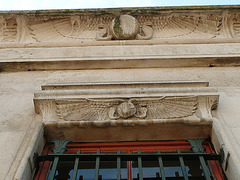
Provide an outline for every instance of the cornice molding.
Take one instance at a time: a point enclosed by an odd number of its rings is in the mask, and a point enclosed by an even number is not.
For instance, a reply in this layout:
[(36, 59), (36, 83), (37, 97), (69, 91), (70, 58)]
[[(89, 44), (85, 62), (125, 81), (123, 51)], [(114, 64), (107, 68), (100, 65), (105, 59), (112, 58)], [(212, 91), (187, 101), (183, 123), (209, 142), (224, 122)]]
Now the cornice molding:
[(72, 70), (95, 69), (99, 69), (146, 68), (170, 68), (193, 67), (235, 67), (240, 65), (240, 43), (233, 43), (229, 44), (225, 43), (226, 44), (190, 44), (182, 45), (178, 44), (170, 45), (147, 45), (125, 46), (126, 45), (118, 46), (101, 46), (73, 47), (32, 48), (10, 48), (0, 49), (0, 70), (9, 72), (18, 71), (34, 71), (57, 70)]

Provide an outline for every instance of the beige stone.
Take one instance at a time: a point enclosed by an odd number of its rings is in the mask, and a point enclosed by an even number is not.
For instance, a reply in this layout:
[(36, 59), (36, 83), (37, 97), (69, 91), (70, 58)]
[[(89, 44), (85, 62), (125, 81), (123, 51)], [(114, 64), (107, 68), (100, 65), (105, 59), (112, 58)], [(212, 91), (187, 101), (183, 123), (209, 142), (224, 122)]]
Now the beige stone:
[[(165, 69), (157, 69), (113, 70), (66, 71), (21, 72), (13, 73), (9, 72), (1, 73), (0, 79), (1, 83), (1, 104), (6, 103), (1, 110), (1, 129), (10, 134), (10, 129), (18, 131), (18, 127), (20, 127), (23, 133), (28, 131), (28, 127), (22, 124), (27, 120), (33, 123), (37, 123), (42, 117), (34, 117), (35, 115), (33, 100), (33, 94), (37, 92), (41, 92), (41, 85), (49, 91), (52, 89), (60, 90), (81, 89), (81, 84), (86, 85), (85, 89), (91, 88), (96, 89), (105, 87), (112, 88), (118, 88), (122, 87), (118, 82), (125, 82), (125, 87), (129, 88), (133, 87), (129, 81), (135, 81), (135, 87), (141, 87), (141, 82), (136, 82), (142, 80), (147, 80), (151, 79), (153, 83), (143, 83), (145, 87), (166, 88), (186, 87), (202, 88), (200, 86), (206, 87), (207, 83), (195, 83), (191, 80), (195, 80), (210, 81), (209, 86), (214, 86), (220, 95), (220, 99), (218, 107), (217, 114), (221, 113), (225, 114), (224, 120), (225, 120), (223, 125), (221, 118), (214, 119), (212, 120), (220, 125), (213, 124), (213, 129), (219, 131), (218, 137), (229, 137), (222, 140), (218, 143), (220, 147), (224, 145), (226, 152), (231, 151), (231, 163), (227, 172), (232, 179), (237, 176), (238, 160), (238, 151), (233, 149), (237, 141), (228, 136), (234, 132), (238, 138), (235, 128), (239, 126), (236, 119), (238, 110), (237, 111), (238, 106), (237, 105), (238, 99), (233, 100), (231, 97), (238, 96), (239, 88), (238, 89), (239, 83), (238, 78), (240, 74), (237, 67), (225, 68), (198, 68), (197, 72), (195, 68)], [(5, 146), (1, 147), (1, 157), (7, 157), (7, 155), (15, 156), (15, 152), (8, 151), (8, 146), (14, 142), (15, 146), (24, 151), (27, 145), (23, 145), (23, 141), (10, 140), (12, 141), (6, 141)], [(17, 173), (19, 178), (21, 177), (20, 172), (16, 172), (18, 165), (16, 166), (12, 166), (12, 162), (17, 163), (12, 158), (12, 161), (1, 163), (6, 169), (10, 169), (7, 177), (12, 178)], [(235, 122), (233, 130), (230, 126), (230, 133), (222, 130), (222, 128), (226, 128), (228, 123), (232, 122)], [(212, 130), (204, 128), (201, 134), (207, 137)], [(186, 82), (176, 82), (176, 80), (185, 80), (187, 79), (192, 81)], [(26, 158), (32, 157), (25, 153), (23, 161)], [(98, 83), (98, 87), (95, 83), (90, 82), (97, 82), (105, 81), (105, 83)], [(6, 176), (7, 170), (1, 176), (1, 178)], [(11, 109), (17, 112), (17, 114), (11, 113)], [(81, 128), (83, 133), (87, 130), (85, 128)], [(122, 126), (125, 128), (130, 128), (133, 126)], [(101, 132), (101, 128), (93, 127)], [(143, 129), (144, 126), (136, 125)], [(11, 136), (14, 140), (16, 136), (12, 135)], [(22, 95), (26, 92), (28, 95), (24, 96)], [(11, 107), (15, 105), (15, 110)], [(51, 83), (55, 85), (46, 85)], [(16, 93), (16, 97), (12, 96)], [(53, 127), (54, 131), (57, 127)], [(122, 135), (120, 127), (119, 131)], [(184, 135), (181, 139), (185, 139)], [(108, 81), (114, 81), (112, 83)], [(66, 84), (63, 82), (69, 82)], [(18, 103), (24, 103), (23, 105)]]
[[(238, 25), (239, 21), (239, 10), (238, 6), (233, 7), (225, 6), (215, 8), (210, 7), (192, 8), (185, 8), (181, 9), (154, 7), (150, 8), (132, 9), (119, 9), (97, 10), (86, 11), (82, 10), (70, 10), (66, 13), (65, 11), (43, 11), (17, 12), (2, 12), (0, 15), (0, 32), (1, 36), (0, 41), (5, 43), (12, 42), (34, 43), (43, 42), (59, 42), (60, 45), (63, 41), (73, 42), (74, 41), (96, 41), (96, 35), (101, 28), (106, 29), (110, 26), (114, 18), (119, 17), (126, 20), (120, 23), (125, 29), (129, 29), (128, 25), (122, 25), (125, 23), (138, 21), (141, 27), (147, 26), (153, 28), (153, 34), (151, 39), (156, 40), (163, 39), (176, 39), (180, 42), (186, 39), (207, 39), (209, 43), (215, 39), (221, 39), (224, 43), (225, 39), (239, 38), (239, 29)], [(17, 16), (12, 16), (12, 14), (17, 14)], [(132, 21), (132, 17), (137, 20)]]
[(121, 15), (114, 18), (109, 26), (105, 29), (104, 29), (97, 33), (97, 38), (95, 38), (99, 41), (114, 40), (128, 40), (133, 39), (144, 40), (150, 40), (153, 34), (153, 30), (150, 26), (144, 25), (141, 28), (137, 19), (132, 16), (128, 15)]
[[(222, 165), (228, 179), (239, 179), (240, 173), (240, 143), (240, 123), (239, 119), (240, 91), (240, 72), (239, 64), (240, 50), (239, 45), (240, 41), (239, 34), (240, 10), (239, 6), (223, 6), (219, 7), (154, 8), (96, 10), (88, 11), (80, 10), (58, 11), (0, 12), (0, 107), (0, 179), (14, 179), (23, 180), (32, 179), (34, 172), (33, 154), (37, 152), (40, 154), (46, 141), (50, 141), (55, 138), (69, 138), (77, 142), (151, 141), (156, 140), (183, 140), (187, 138), (205, 138), (210, 137), (217, 154), (223, 149), (225, 157)], [(144, 27), (152, 28), (152, 36), (146, 40), (139, 39), (121, 40), (97, 41), (97, 34), (102, 32), (110, 26), (115, 17), (126, 14), (131, 15), (139, 24), (138, 32), (143, 36), (147, 36), (147, 31)], [(163, 99), (168, 100), (176, 99), (178, 103), (184, 102), (183, 97), (187, 98), (192, 104), (191, 113), (177, 117), (168, 115), (168, 119), (159, 115), (155, 118), (148, 118), (149, 107), (139, 106), (140, 99), (144, 99), (148, 103), (156, 101), (164, 107)], [(80, 101), (86, 104), (88, 99), (95, 103), (105, 100), (119, 99), (118, 103), (107, 108), (106, 118), (89, 117), (89, 121), (84, 121), (79, 118), (74, 118), (71, 103)], [(62, 102), (69, 103), (69, 115), (60, 108)], [(228, 167), (225, 171), (226, 163)]]
[[(198, 137), (201, 133), (201, 137), (208, 138), (211, 133), (211, 118), (212, 120), (211, 110), (216, 108), (218, 103), (218, 95), (215, 88), (204, 87), (208, 84), (201, 82), (188, 82), (174, 82), (170, 83), (152, 82), (153, 83), (145, 82), (127, 82), (122, 85), (115, 83), (96, 83), (98, 84), (91, 83), (91, 86), (86, 86), (86, 83), (76, 85), (72, 85), (73, 89), (68, 89), (63, 89), (65, 85), (51, 85), (45, 86), (43, 91), (35, 94), (34, 101), (36, 112), (42, 114), (49, 140), (64, 137), (64, 139), (70, 139), (76, 142), (80, 141), (79, 137), (87, 131), (96, 133), (92, 138), (86, 139), (86, 141), (117, 141), (117, 139), (103, 133), (107, 128), (112, 128), (119, 139), (118, 141), (124, 141), (126, 136), (130, 138), (139, 134), (143, 135), (137, 139), (144, 141), (148, 139), (161, 140), (166, 140), (166, 136), (170, 139), (181, 140), (185, 137)], [(123, 130), (129, 126), (136, 129), (133, 135), (117, 133), (119, 128)], [(170, 88), (166, 86), (187, 86), (204, 86), (202, 87), (194, 87)], [(147, 135), (142, 133), (141, 127), (146, 129), (150, 128)], [(190, 134), (189, 127), (198, 126)], [(159, 86), (161, 88), (153, 88), (148, 86), (151, 84)], [(104, 85), (108, 85), (108, 89), (101, 89)], [(177, 129), (184, 129), (185, 134)], [(162, 134), (156, 135), (155, 132), (162, 132)], [(51, 90), (45, 90), (47, 86)], [(138, 89), (135, 85), (142, 87)], [(169, 126), (172, 132), (170, 134)], [(118, 89), (114, 89), (117, 85)], [(60, 90), (56, 90), (59, 86)], [(150, 132), (154, 133), (152, 136)]]

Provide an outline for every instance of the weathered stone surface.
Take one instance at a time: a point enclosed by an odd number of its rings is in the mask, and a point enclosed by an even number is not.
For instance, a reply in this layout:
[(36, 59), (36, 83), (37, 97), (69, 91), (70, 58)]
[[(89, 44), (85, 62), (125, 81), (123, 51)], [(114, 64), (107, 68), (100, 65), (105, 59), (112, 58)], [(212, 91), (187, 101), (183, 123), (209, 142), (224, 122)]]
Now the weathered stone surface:
[[(217, 153), (222, 147), (226, 155), (230, 154), (228, 162), (224, 160), (223, 167), (228, 163), (228, 169), (224, 171), (229, 179), (238, 179), (240, 175), (239, 131), (240, 125), (239, 117), (240, 85), (239, 61), (240, 57), (239, 41), (239, 6), (230, 7), (218, 7), (160, 8), (98, 10), (84, 11), (80, 10), (58, 11), (0, 12), (0, 65), (1, 69), (0, 80), (0, 170), (0, 179), (32, 179), (34, 169), (33, 156), (35, 152), (41, 153), (46, 140), (68, 137), (80, 142), (97, 142), (171, 140), (182, 140), (189, 137), (198, 138), (206, 138), (210, 136)], [(62, 105), (62, 101), (70, 103), (70, 109), (74, 109), (70, 102), (82, 100), (85, 104), (89, 100), (99, 100), (102, 104), (104, 100), (120, 99), (119, 103), (107, 108), (106, 119), (92, 118), (88, 121), (77, 118), (72, 122), (72, 111), (57, 113), (57, 107)], [(103, 41), (97, 41), (96, 34), (108, 28), (116, 16), (129, 14), (136, 19), (139, 24), (139, 32), (134, 39)], [(168, 113), (168, 119), (164, 113), (157, 114), (158, 118), (149, 118), (150, 102), (158, 102), (153, 104), (159, 108), (166, 107), (165, 100), (175, 99), (177, 104), (183, 102), (182, 97), (190, 100), (190, 114), (173, 117)], [(146, 27), (152, 28), (152, 37), (147, 40), (142, 40), (138, 35), (145, 36), (147, 31)], [(147, 98), (147, 103), (139, 106), (141, 98)], [(38, 108), (36, 113), (34, 109), (34, 93), (36, 93), (35, 104)], [(172, 109), (177, 108), (183, 105), (173, 105)]]
[[(239, 6), (232, 7), (227, 6), (220, 8), (214, 8), (210, 7), (183, 9), (160, 8), (124, 9), (100, 10), (84, 11), (80, 10), (68, 11), (53, 11), (11, 12), (11, 15), (7, 12), (0, 13), (0, 41), (3, 43), (14, 43), (13, 47), (18, 43), (29, 43), (50, 42), (59, 42), (60, 45), (62, 42), (83, 41), (96, 41), (97, 39), (96, 35), (103, 29), (107, 35), (100, 33), (104, 40), (109, 40), (108, 36), (110, 32), (107, 30), (110, 26), (112, 31), (111, 35), (116, 39), (134, 39), (137, 33), (135, 32), (137, 28), (140, 35), (136, 37), (139, 39), (144, 39), (144, 36), (149, 37), (145, 39), (157, 40), (162, 39), (176, 39), (180, 42), (186, 39), (207, 39), (207, 43), (215, 40), (213, 39), (219, 39), (223, 42), (227, 40), (228, 38), (233, 39), (240, 37), (239, 29), (240, 15)], [(119, 24), (122, 25), (122, 29), (124, 33), (117, 33), (113, 26), (117, 24), (113, 22), (113, 19), (117, 20), (119, 16)], [(148, 36), (149, 32), (151, 32), (153, 36)], [(130, 23), (132, 26), (123, 25)], [(142, 30), (142, 35), (139, 29), (140, 26)], [(129, 27), (133, 27), (130, 31)]]
[(144, 25), (141, 27), (137, 19), (132, 16), (128, 15), (121, 15), (114, 18), (111, 23), (106, 29), (102, 29), (101, 31), (97, 33), (97, 40), (101, 41), (108, 40), (124, 40), (135, 39), (148, 40), (152, 37), (153, 33), (153, 29), (150, 26)]
[(110, 89), (130, 88), (140, 88), (144, 86), (146, 88), (162, 88), (191, 87), (207, 87), (209, 86), (209, 82), (199, 81), (122, 81), (118, 81), (116, 82), (98, 82), (90, 83), (92, 82), (78, 83), (66, 83), (50, 84), (42, 85), (42, 90), (55, 90), (82, 89), (107, 89), (112, 88)]
[(120, 16), (116, 16), (118, 17), (114, 18), (110, 26), (110, 31), (112, 34), (114, 38), (114, 39), (118, 40), (119, 39), (134, 39), (137, 34), (138, 34), (140, 30), (140, 26), (137, 20), (133, 17), (129, 15), (122, 15)]
[[(176, 135), (178, 136), (177, 140), (184, 140), (188, 137), (195, 138), (201, 138), (205, 139), (211, 135), (211, 125), (206, 125), (201, 124), (197, 125), (186, 125), (182, 123), (171, 122), (175, 124), (174, 127), (170, 124), (164, 123), (153, 123), (146, 126), (139, 124), (135, 124), (132, 120), (124, 125), (120, 125), (112, 126), (105, 128), (90, 126), (81, 127), (81, 131), (77, 125), (72, 125), (72, 126), (68, 123), (59, 123), (57, 127), (55, 123), (48, 122), (44, 123), (45, 128), (45, 132), (49, 135), (48, 140), (50, 141), (54, 139), (65, 138), (69, 138), (73, 139), (78, 142), (99, 142), (134, 141), (147, 141), (168, 140), (176, 140)], [(177, 131), (185, 129), (181, 133), (177, 133)], [(71, 131), (68, 130), (71, 129)], [(88, 136), (85, 135), (88, 134)]]
[[(201, 86), (206, 87), (208, 83), (194, 83), (193, 80), (209, 81), (209, 86), (215, 86), (220, 94), (220, 101), (217, 113), (223, 114), (213, 121), (213, 127), (214, 131), (218, 131), (218, 137), (220, 142), (213, 144), (221, 146), (225, 144), (226, 151), (231, 152), (231, 163), (227, 172), (230, 177), (236, 177), (236, 169), (240, 168), (238, 162), (239, 157), (236, 145), (238, 146), (234, 136), (238, 137), (236, 133), (236, 128), (239, 127), (238, 118), (238, 107), (239, 81), (240, 75), (238, 67), (222, 67), (217, 68), (189, 68), (167, 69), (131, 69), (74, 71), (44, 71), (8, 73), (7, 72), (1, 73), (0, 77), (1, 104), (4, 104), (0, 110), (1, 128), (1, 133), (8, 133), (5, 140), (1, 135), (1, 142), (4, 142), (4, 146), (1, 146), (1, 160), (9, 156), (14, 157), (18, 157), (19, 161), (11, 160), (13, 161), (1, 161), (0, 166), (5, 171), (0, 173), (1, 180), (7, 176), (11, 180), (15, 175), (20, 179), (25, 176), (21, 172), (25, 171), (26, 165), (21, 165), (22, 170), (16, 171), (23, 156), (25, 162), (31, 156), (26, 151), (26, 149), (33, 140), (25, 144), (26, 136), (30, 139), (34, 136), (38, 136), (39, 132), (34, 131), (25, 136), (23, 141), (16, 139), (24, 136), (29, 129), (29, 123), (36, 124), (43, 118), (35, 115), (33, 101), (32, 101), (34, 92), (41, 91), (41, 85), (45, 85), (43, 88), (50, 91), (54, 90), (87, 89), (91, 88), (96, 89), (105, 87), (121, 89), (122, 84), (126, 84), (124, 88), (140, 87), (144, 84), (145, 87), (164, 88), (174, 88), (179, 87), (186, 88), (193, 87), (200, 88)], [(135, 129), (139, 128), (147, 134), (150, 129), (147, 132), (146, 127), (139, 124), (132, 126), (133, 122), (126, 121), (129, 125), (125, 126), (121, 125), (119, 129), (114, 133), (119, 132), (115, 138), (119, 135), (123, 135), (122, 140), (129, 140), (140, 139), (133, 133), (124, 135), (124, 128), (131, 129)], [(200, 134), (194, 134), (200, 137), (206, 137), (211, 135), (211, 127), (209, 126), (202, 128), (196, 126), (196, 130), (192, 125), (188, 126), (185, 123), (184, 127), (189, 129), (191, 135), (198, 130)], [(157, 138), (163, 137), (167, 139), (166, 133), (171, 130), (171, 126), (159, 124), (157, 127), (167, 130), (161, 132), (158, 137), (155, 133), (149, 135), (146, 139)], [(58, 127), (52, 125), (47, 127), (47, 132), (53, 137), (55, 131), (62, 127), (67, 126), (60, 123)], [(108, 133), (105, 137), (101, 132), (105, 129), (100, 127), (92, 127), (91, 131), (101, 135), (99, 139), (109, 137)], [(84, 141), (83, 137), (89, 128), (83, 126), (80, 130), (83, 136), (79, 136), (79, 141)], [(12, 147), (13, 142), (19, 153), (15, 154), (16, 151), (9, 151), (7, 147)], [(96, 137), (93, 133), (88, 140), (91, 141), (96, 141)], [(134, 87), (128, 82), (123, 81), (135, 81)], [(189, 82), (176, 82), (176, 80), (189, 80)], [(152, 83), (142, 83), (138, 81), (149, 81), (150, 79)], [(183, 139), (187, 136), (183, 134), (178, 137)], [(103, 85), (91, 82), (99, 82), (104, 81)], [(74, 126), (74, 130), (79, 130), (79, 126)], [(183, 125), (176, 125), (182, 130)], [(228, 127), (228, 131), (222, 130)], [(13, 130), (18, 134), (11, 133)], [(55, 85), (46, 86), (51, 83)], [(144, 138), (144, 133), (140, 137)], [(114, 126), (109, 129), (114, 129)], [(109, 130), (109, 133), (114, 132)], [(231, 134), (234, 134), (233, 138)]]
[[(43, 86), (51, 88), (35, 94), (34, 99), (36, 112), (40, 114), (41, 112), (48, 140), (59, 138), (70, 139), (78, 143), (80, 134), (85, 133), (86, 130), (95, 132), (94, 136), (88, 136), (87, 141), (96, 142), (105, 141), (113, 142), (117, 139), (103, 133), (104, 129), (111, 128), (113, 132), (115, 130), (118, 138), (123, 140), (127, 136), (132, 140), (137, 136), (139, 141), (146, 140), (151, 138), (155, 140), (166, 140), (164, 134), (168, 134), (168, 138), (175, 139), (181, 139), (188, 136), (194, 138), (200, 135), (206, 139), (211, 133), (212, 116), (211, 111), (217, 108), (218, 100), (218, 95), (215, 88), (209, 88), (203, 83), (190, 84), (182, 82), (176, 82), (165, 84), (165, 88), (155, 88), (149, 87), (150, 83), (144, 82), (127, 82), (126, 84), (108, 83), (103, 83), (108, 85), (108, 89), (101, 89), (101, 83), (93, 84), (87, 87), (85, 83), (77, 85), (78, 89), (72, 85), (73, 89), (66, 89), (56, 90), (59, 86), (55, 85)], [(121, 135), (121, 131), (126, 127), (134, 127), (136, 131), (132, 131), (129, 135)], [(203, 86), (199, 87), (166, 88), (167, 84), (171, 87), (174, 83), (184, 86)], [(149, 132), (144, 135), (140, 127), (151, 128), (153, 134)], [(189, 127), (199, 127), (190, 133)], [(161, 135), (155, 135), (155, 132), (162, 132)], [(142, 88), (134, 87), (135, 84)], [(180, 127), (183, 131), (176, 130)], [(171, 126), (172, 131), (168, 131)], [(117, 84), (118, 89), (115, 88)], [(161, 87), (160, 83), (158, 86)]]
[(118, 89), (101, 89), (67, 90), (52, 90), (50, 91), (46, 90), (40, 93), (36, 93), (34, 97), (36, 112), (40, 113), (41, 111), (46, 117), (47, 122), (50, 116), (53, 122), (55, 113), (62, 119), (68, 121), (91, 121), (98, 120), (102, 121), (106, 120), (124, 118), (139, 119), (139, 115), (144, 119), (177, 119), (186, 117), (187, 119), (196, 113), (196, 119), (201, 119), (210, 120), (212, 116), (208, 113), (211, 111), (213, 105), (218, 102), (217, 94), (214, 92), (217, 90), (210, 88), (166, 88), (162, 89), (154, 88), (144, 88), (144, 83), (141, 89), (136, 88), (126, 89), (122, 88)]
[(1, 71), (37, 71), (42, 70), (72, 70), (95, 69), (124, 69), (129, 68), (133, 69), (142, 68), (170, 68), (193, 67), (233, 67), (240, 66), (240, 43), (233, 43), (231, 44), (207, 44), (163, 45), (157, 45), (145, 46), (147, 45), (127, 46), (123, 45), (119, 46), (101, 46), (73, 47), (47, 48), (8, 48), (0, 49), (1, 56), (0, 57), (0, 67)]

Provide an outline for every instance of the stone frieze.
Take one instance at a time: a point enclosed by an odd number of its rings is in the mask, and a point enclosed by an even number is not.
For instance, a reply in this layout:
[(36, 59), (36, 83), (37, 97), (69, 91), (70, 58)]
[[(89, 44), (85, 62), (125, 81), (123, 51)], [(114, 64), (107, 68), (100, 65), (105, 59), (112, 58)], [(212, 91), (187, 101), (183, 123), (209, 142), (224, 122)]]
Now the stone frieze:
[[(111, 40), (121, 40), (138, 39), (147, 40), (176, 39), (195, 39), (238, 38), (240, 35), (239, 31), (240, 15), (240, 10), (236, 9), (233, 10), (223, 9), (211, 10), (206, 11), (202, 10), (182, 11), (160, 11), (157, 13), (131, 13), (127, 13), (119, 12), (120, 16), (113, 13), (98, 15), (93, 14), (95, 13), (71, 13), (63, 15), (61, 13), (52, 15), (42, 13), (41, 15), (36, 16), (25, 14), (17, 15), (13, 13), (11, 15), (5, 14), (0, 14), (0, 43), (16, 43), (57, 42)], [(124, 27), (123, 32), (119, 34), (119, 33), (116, 29), (118, 23)], [(116, 21), (118, 18), (119, 22)]]
[(94, 99), (72, 100), (56, 100), (56, 111), (58, 116), (62, 119), (66, 121), (86, 121), (97, 120), (101, 121), (108, 120), (115, 120), (119, 119), (123, 120), (128, 119), (171, 119), (188, 117), (193, 115), (196, 111), (198, 107), (198, 96), (187, 96), (185, 97), (171, 97), (139, 98), (105, 99)]
[(59, 124), (59, 126), (63, 126), (76, 125), (80, 127), (91, 126), (116, 126), (116, 124), (129, 125), (138, 124), (145, 125), (155, 123), (169, 123), (204, 124), (211, 124), (212, 114), (212, 110), (217, 108), (219, 94), (216, 93), (214, 88), (204, 87), (178, 88), (132, 88), (108, 89), (69, 89), (55, 90), (55, 88), (50, 90), (43, 90), (42, 92), (36, 93), (34, 99), (36, 112), (42, 115), (42, 119), (45, 124), (52, 123)]

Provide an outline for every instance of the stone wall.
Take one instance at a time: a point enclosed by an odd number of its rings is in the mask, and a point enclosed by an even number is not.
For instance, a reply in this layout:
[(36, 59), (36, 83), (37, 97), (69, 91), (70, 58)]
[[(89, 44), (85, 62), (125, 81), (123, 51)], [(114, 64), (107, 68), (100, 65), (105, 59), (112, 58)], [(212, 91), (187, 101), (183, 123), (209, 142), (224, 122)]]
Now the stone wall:
[[(233, 179), (237, 177), (240, 168), (238, 164), (239, 156), (239, 130), (240, 126), (239, 122), (238, 107), (240, 96), (239, 80), (240, 74), (237, 68), (179, 68), (177, 69), (135, 69), (128, 70), (124, 69), (118, 70), (101, 70), (67, 71), (24, 72), (6, 73), (1, 73), (1, 104), (3, 105), (1, 109), (1, 171), (1, 179), (11, 179), (14, 177), (21, 179), (22, 175), (22, 171), (29, 162), (28, 157), (32, 158), (33, 154), (32, 149), (38, 136), (41, 136), (41, 115), (35, 113), (33, 101), (33, 95), (41, 90), (41, 85), (56, 83), (62, 83), (99, 82), (107, 82), (112, 81), (116, 82), (123, 81), (181, 81), (208, 81), (210, 86), (217, 87), (220, 96), (218, 109), (216, 113), (216, 118), (213, 119), (213, 141), (217, 149), (224, 147), (225, 152), (230, 152), (229, 166), (226, 172)], [(42, 146), (40, 142), (40, 152)]]
[[(177, 92), (169, 87), (180, 88), (179, 92), (191, 93), (196, 92), (200, 93), (208, 92), (203, 95), (218, 97), (217, 107), (210, 109), (208, 113), (211, 117), (206, 129), (194, 134), (195, 137), (205, 137), (210, 136), (217, 152), (222, 148), (225, 154), (224, 169), (228, 163), (225, 173), (229, 179), (238, 179), (240, 170), (240, 132), (239, 108), (240, 102), (240, 77), (239, 18), (240, 11), (239, 7), (226, 7), (177, 8), (115, 9), (110, 10), (58, 11), (0, 12), (0, 18), (0, 105), (0, 179), (30, 179), (34, 171), (33, 155), (36, 151), (40, 154), (47, 138), (43, 134), (55, 135), (56, 131), (48, 130), (41, 112), (37, 110), (37, 97), (41, 97), (44, 92), (43, 88), (63, 88), (58, 84), (65, 84), (69, 90), (76, 88), (78, 84), (102, 84), (100, 88), (107, 89), (109, 82), (115, 84), (120, 82), (129, 83), (150, 82), (158, 84), (158, 93), (161, 88), (167, 91), (163, 93)], [(133, 35), (127, 37), (123, 27), (128, 22), (121, 16), (125, 14), (130, 15), (136, 19), (135, 23), (139, 23), (139, 28), (135, 28)], [(118, 20), (122, 26), (121, 37), (124, 35), (125, 39), (113, 34), (114, 27)], [(198, 120), (199, 116), (193, 116), (187, 120)], [(173, 139), (185, 139), (182, 137), (172, 136)], [(193, 88), (184, 85), (187, 81)], [(207, 106), (201, 101), (201, 107)], [(115, 17), (120, 17), (113, 23)], [(158, 136), (159, 140), (164, 139)], [(112, 29), (108, 30), (112, 24)], [(202, 86), (204, 90), (200, 90)]]

